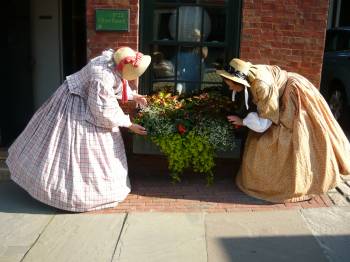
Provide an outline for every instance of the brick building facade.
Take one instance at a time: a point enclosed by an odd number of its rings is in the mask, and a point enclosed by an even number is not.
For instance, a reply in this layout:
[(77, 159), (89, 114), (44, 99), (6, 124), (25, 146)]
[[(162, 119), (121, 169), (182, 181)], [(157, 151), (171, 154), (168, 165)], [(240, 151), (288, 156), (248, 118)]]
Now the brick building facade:
[(303, 1), (299, 0), (284, 1), (264, 0), (244, 0), (243, 15), (243, 24), (241, 42), (241, 49), (240, 56), (255, 63), (263, 63), (280, 65), (284, 69), (302, 74), (306, 77), (319, 88), (321, 73), (326, 29), (327, 25), (328, 0), (307, 0)]
[[(325, 35), (327, 24), (328, 0), (293, 0), (289, 1), (285, 0), (281, 1), (267, 0), (242, 0), (242, 8), (240, 46), (240, 58), (256, 63), (276, 64), (289, 71), (297, 72), (305, 76), (318, 87), (320, 82), (324, 45)], [(87, 17), (87, 43), (88, 57), (92, 57), (98, 54), (107, 46), (119, 47), (118, 46), (128, 45), (134, 48), (139, 48), (139, 36), (140, 32), (139, 21), (140, 4), (138, 0), (124, 0), (120, 1), (102, 0), (88, 0), (86, 13)], [(94, 25), (94, 8), (130, 8), (130, 32), (117, 33), (107, 32), (95, 32)]]
[[(131, 48), (138, 49), (139, 47), (139, 0), (122, 0), (118, 1), (104, 0), (87, 0), (86, 14), (87, 28), (87, 47), (88, 57), (93, 57), (101, 53), (101, 51), (107, 47), (130, 46)], [(95, 32), (95, 8), (101, 8), (130, 9), (130, 32)]]

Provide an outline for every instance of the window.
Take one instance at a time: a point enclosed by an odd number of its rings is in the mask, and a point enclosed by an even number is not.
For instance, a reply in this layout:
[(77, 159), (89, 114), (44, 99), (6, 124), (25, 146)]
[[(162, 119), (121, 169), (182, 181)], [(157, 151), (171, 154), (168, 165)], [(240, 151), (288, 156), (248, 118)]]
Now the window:
[(349, 31), (345, 31), (339, 32), (339, 34), (337, 36), (337, 40), (336, 51), (346, 51), (350, 50), (350, 29)]
[(184, 94), (190, 94), (204, 88), (214, 86), (222, 86), (222, 78), (215, 74), (216, 69), (233, 57), (238, 55), (239, 48), (241, 0), (167, 0), (141, 1), (141, 17), (140, 22), (141, 40), (141, 48), (143, 52), (152, 55), (152, 64), (143, 77), (140, 91), (145, 94), (163, 90)]
[(325, 49), (326, 52), (339, 51), (346, 51), (350, 50), (350, 30), (329, 30), (327, 33)]

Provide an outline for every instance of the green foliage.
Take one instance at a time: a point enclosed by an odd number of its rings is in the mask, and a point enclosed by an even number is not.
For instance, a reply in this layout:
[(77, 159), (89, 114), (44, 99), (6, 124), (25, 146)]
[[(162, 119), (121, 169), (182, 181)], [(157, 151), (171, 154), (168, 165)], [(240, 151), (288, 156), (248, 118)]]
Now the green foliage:
[(170, 172), (175, 181), (180, 181), (180, 174), (186, 169), (190, 167), (196, 172), (207, 174), (207, 184), (211, 184), (213, 181), (213, 174), (212, 170), (215, 165), (214, 160), (213, 148), (206, 137), (196, 135), (194, 131), (190, 131), (187, 135), (183, 136), (177, 133), (166, 136), (157, 137), (153, 137), (152, 140), (168, 158)]
[(231, 124), (227, 121), (226, 116), (235, 112), (235, 106), (229, 98), (216, 91), (213, 91), (186, 98), (181, 98), (168, 93), (161, 92), (148, 98), (148, 106), (140, 111), (134, 120), (145, 127), (151, 139), (160, 149), (164, 153), (168, 160), (170, 172), (174, 181), (181, 181), (180, 176), (186, 169), (191, 168), (196, 172), (205, 174), (208, 184), (213, 183), (213, 169), (215, 165), (215, 151), (225, 151), (232, 150), (235, 146), (235, 139), (234, 130)]

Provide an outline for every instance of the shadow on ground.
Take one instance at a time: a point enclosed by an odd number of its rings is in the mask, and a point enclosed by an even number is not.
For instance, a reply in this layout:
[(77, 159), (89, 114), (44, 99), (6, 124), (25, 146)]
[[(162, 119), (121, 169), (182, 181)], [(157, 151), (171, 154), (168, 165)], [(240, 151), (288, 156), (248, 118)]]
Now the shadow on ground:
[(174, 183), (170, 176), (166, 171), (161, 175), (142, 175), (134, 174), (130, 176), (132, 188), (132, 194), (143, 196), (169, 199), (178, 199), (197, 200), (205, 202), (226, 203), (230, 204), (253, 205), (275, 205), (273, 203), (253, 198), (240, 191), (236, 186), (234, 180), (234, 175), (220, 176), (215, 177), (214, 184), (207, 186), (205, 176), (198, 174), (183, 174), (181, 182)]
[(46, 205), (38, 201), (33, 198), (24, 190), (12, 181), (8, 181), (4, 182), (0, 182), (0, 212), (9, 213), (16, 213), (39, 214), (53, 214), (62, 213), (62, 211)]

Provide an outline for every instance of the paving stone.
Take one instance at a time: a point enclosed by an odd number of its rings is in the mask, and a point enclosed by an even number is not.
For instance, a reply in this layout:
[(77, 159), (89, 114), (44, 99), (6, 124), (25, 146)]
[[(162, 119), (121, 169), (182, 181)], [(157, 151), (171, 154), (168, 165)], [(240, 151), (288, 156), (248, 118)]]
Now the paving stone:
[(349, 261), (350, 255), (350, 223), (349, 225), (350, 217), (350, 207), (333, 207), (329, 208), (325, 208), (302, 210), (300, 211), (308, 226), (318, 241), (324, 252), (330, 261), (335, 262), (342, 262)]
[(65, 215), (56, 215), (44, 232), (40, 237), (34, 247), (28, 252), (23, 261), (26, 262), (32, 261), (37, 262), (78, 261), (87, 262), (111, 261), (126, 214), (106, 214), (102, 215), (94, 214), (67, 214)]
[(350, 180), (346, 181), (343, 182), (347, 185), (350, 186)]
[(132, 213), (128, 215), (113, 261), (124, 262), (138, 261), (147, 262), (177, 262), (188, 261), (199, 262), (206, 261), (206, 247), (204, 221), (204, 213), (155, 213)]
[(277, 261), (287, 261), (293, 262), (298, 261), (317, 262), (328, 261), (323, 254), (321, 249), (317, 242), (301, 217), (298, 210), (288, 210), (284, 211), (244, 212), (231, 213), (229, 214), (207, 214), (205, 219), (207, 240), (208, 262), (228, 262), (235, 261), (239, 262), (254, 261), (264, 262)]
[(345, 181), (350, 181), (350, 175), (346, 175), (348, 176), (341, 176), (341, 178)]
[(329, 190), (328, 193), (338, 193), (337, 189), (335, 188), (333, 188)]
[(350, 196), (350, 188), (347, 184), (343, 183), (339, 183), (337, 186), (338, 190), (340, 191), (342, 195), (346, 196)]
[(42, 214), (33, 214), (11, 213), (0, 212), (0, 261), (10, 261), (14, 262), (17, 261), (21, 261), (26, 252), (28, 251), (49, 223), (53, 216), (54, 215)]
[(350, 206), (350, 204), (346, 199), (344, 196), (339, 193), (328, 193), (328, 195), (332, 201), (333, 201), (336, 206)]

